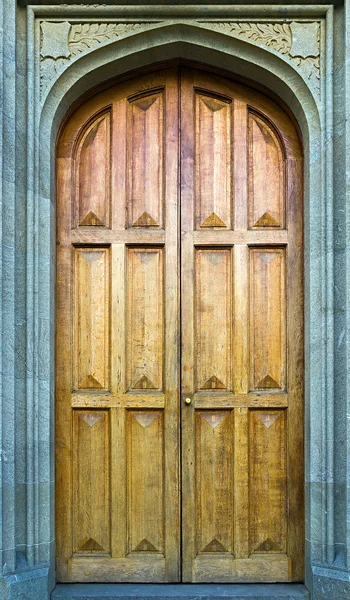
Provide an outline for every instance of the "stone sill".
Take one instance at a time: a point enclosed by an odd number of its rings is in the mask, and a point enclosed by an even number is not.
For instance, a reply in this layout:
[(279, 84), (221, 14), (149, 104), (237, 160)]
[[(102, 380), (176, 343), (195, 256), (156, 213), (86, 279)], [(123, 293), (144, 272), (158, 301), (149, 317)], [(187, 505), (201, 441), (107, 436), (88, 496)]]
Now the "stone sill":
[[(84, 6), (90, 5), (95, 6), (98, 4), (104, 5), (127, 6), (131, 5), (138, 6), (146, 5), (147, 6), (158, 6), (177, 5), (182, 4), (187, 6), (196, 5), (204, 5), (208, 6), (223, 5), (228, 6), (243, 5), (276, 5), (301, 6), (300, 0), (212, 0), (210, 3), (206, 0), (194, 0), (188, 3), (177, 0), (148, 0), (146, 4), (140, 0), (100, 0), (100, 3), (95, 0), (85, 0)], [(63, 3), (62, 0), (17, 0), (17, 4), (21, 6), (33, 5), (40, 6), (49, 6), (65, 4), (66, 5), (75, 5), (80, 4), (80, 0), (65, 0)], [(311, 0), (306, 3), (309, 6), (320, 6), (324, 5), (343, 6), (344, 0), (320, 0), (316, 2)]]
[(237, 600), (309, 600), (310, 595), (306, 588), (303, 584), (224, 584), (220, 585), (212, 584), (58, 584), (51, 595), (51, 600), (94, 600), (98, 599), (105, 600), (147, 600), (152, 598), (163, 600), (171, 600), (178, 598), (185, 600)]

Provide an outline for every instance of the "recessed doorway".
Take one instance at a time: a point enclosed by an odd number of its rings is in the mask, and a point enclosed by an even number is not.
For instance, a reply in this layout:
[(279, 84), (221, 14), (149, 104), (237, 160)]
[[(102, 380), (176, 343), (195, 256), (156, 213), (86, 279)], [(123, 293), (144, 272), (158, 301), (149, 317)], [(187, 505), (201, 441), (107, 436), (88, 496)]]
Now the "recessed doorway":
[(172, 67), (123, 81), (83, 102), (66, 123), (58, 140), (57, 155), (56, 513), (58, 582), (282, 582), (303, 580), (303, 421), (302, 152), (296, 128), (281, 106), (254, 88), (202, 70)]

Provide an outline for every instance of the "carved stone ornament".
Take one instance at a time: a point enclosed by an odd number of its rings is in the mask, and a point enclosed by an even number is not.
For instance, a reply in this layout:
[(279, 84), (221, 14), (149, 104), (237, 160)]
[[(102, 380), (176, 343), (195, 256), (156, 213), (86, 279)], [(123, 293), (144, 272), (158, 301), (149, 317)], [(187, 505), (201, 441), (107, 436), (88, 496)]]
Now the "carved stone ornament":
[[(133, 34), (141, 29), (145, 30), (159, 24), (154, 22), (144, 22), (130, 23), (114, 22), (72, 23), (65, 21), (58, 22), (42, 21), (40, 25), (41, 29), (41, 67), (40, 71), (41, 81), (41, 93), (43, 98), (58, 77), (72, 61), (100, 46), (106, 45), (119, 37), (124, 37)], [(320, 22), (263, 22), (259, 23), (239, 22), (225, 22), (201, 21), (200, 24), (255, 44), (267, 47), (282, 55), (296, 65), (318, 97), (320, 93)]]
[(41, 57), (50, 57), (54, 59), (61, 58), (68, 58), (70, 55), (70, 51), (68, 45), (68, 37), (71, 26), (69, 22), (56, 23), (46, 22), (41, 23), (42, 35)]
[(41, 96), (45, 96), (47, 91), (72, 60), (82, 54), (86, 54), (95, 48), (109, 43), (119, 37), (123, 37), (133, 33), (141, 28), (145, 29), (149, 23), (122, 23), (118, 22), (100, 23), (96, 22), (92, 23), (76, 23), (72, 24), (67, 21), (61, 22), (55, 22), (43, 21), (40, 23), (41, 31), (41, 67), (40, 71), (41, 87)]
[(311, 57), (319, 57), (319, 25), (317, 22), (311, 23), (302, 23), (292, 22), (290, 25), (292, 36), (292, 45), (290, 51), (290, 57), (297, 57), (306, 58)]
[(307, 81), (319, 97), (320, 93), (320, 26), (319, 22), (315, 22), (299, 23), (295, 22), (289, 23), (277, 23), (265, 22), (261, 23), (235, 22), (205, 22), (207, 26), (253, 43), (270, 48), (286, 57), (298, 67)]

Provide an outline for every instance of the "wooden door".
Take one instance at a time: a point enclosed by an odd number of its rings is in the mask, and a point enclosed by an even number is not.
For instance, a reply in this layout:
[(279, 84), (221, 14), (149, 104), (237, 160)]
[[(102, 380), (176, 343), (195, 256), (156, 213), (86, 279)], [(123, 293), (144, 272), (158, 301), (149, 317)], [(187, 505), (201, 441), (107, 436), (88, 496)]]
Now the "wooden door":
[(57, 301), (56, 442), (57, 458), (56, 509), (58, 581), (145, 582), (177, 581), (179, 577), (179, 363), (178, 340), (179, 325), (178, 270), (178, 73), (171, 70), (138, 78), (100, 94), (82, 105), (67, 123), (58, 143), (57, 272)]
[(181, 93), (181, 208), (182, 398), (183, 580), (201, 582), (236, 582), (299, 581), (303, 579), (303, 457), (302, 234), (301, 153), (295, 130), (285, 113), (275, 104), (256, 91), (200, 72), (183, 71)]
[[(81, 105), (65, 124), (59, 139), (57, 154), (57, 260), (56, 487), (57, 570), (58, 581), (135, 582), (198, 581), (207, 582), (270, 581), (299, 581), (303, 579), (302, 324), (302, 228), (301, 153), (295, 129), (280, 107), (255, 90), (200, 71), (174, 68), (136, 78), (104, 91)], [(182, 427), (182, 484), (180, 489), (180, 414)], [(182, 553), (180, 557), (180, 491), (182, 495)], [(178, 347), (182, 327), (182, 352)]]

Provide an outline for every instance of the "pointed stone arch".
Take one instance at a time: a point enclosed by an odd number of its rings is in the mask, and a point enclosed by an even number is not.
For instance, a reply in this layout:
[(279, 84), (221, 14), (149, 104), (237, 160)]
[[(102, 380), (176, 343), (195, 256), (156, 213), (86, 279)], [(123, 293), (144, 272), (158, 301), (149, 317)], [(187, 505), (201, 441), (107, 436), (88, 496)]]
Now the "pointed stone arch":
[[(28, 199), (36, 229), (39, 233), (35, 246), (38, 252), (38, 268), (32, 275), (33, 283), (39, 291), (34, 312), (34, 330), (39, 330), (40, 319), (46, 319), (49, 324), (53, 322), (53, 291), (47, 283), (51, 280), (54, 255), (52, 229), (55, 193), (54, 182), (54, 144), (60, 125), (69, 108), (84, 94), (89, 94), (94, 87), (100, 85), (117, 76), (121, 77), (137, 68), (144, 68), (159, 61), (159, 56), (168, 61), (180, 59), (201, 62), (214, 69), (225, 65), (226, 71), (234, 76), (249, 77), (254, 84), (263, 87), (282, 100), (299, 123), (305, 150), (305, 208), (306, 274), (308, 281), (306, 299), (307, 324), (306, 380), (318, 383), (305, 390), (310, 412), (314, 406), (326, 406), (325, 393), (324, 352), (321, 341), (324, 321), (323, 308), (317, 301), (327, 295), (324, 278), (320, 278), (315, 257), (325, 256), (325, 236), (327, 229), (327, 220), (320, 227), (320, 215), (327, 213), (326, 183), (323, 173), (327, 159), (321, 152), (325, 139), (325, 123), (312, 93), (297, 70), (276, 54), (242, 40), (232, 38), (217, 31), (205, 30), (197, 24), (183, 23), (172, 23), (135, 34), (132, 38), (120, 39), (103, 48), (97, 48), (68, 67), (57, 80), (48, 93), (43, 106), (35, 106), (30, 116), (28, 127), (30, 142), (36, 150), (29, 158), (28, 172), (32, 183), (29, 190)], [(53, 329), (48, 327), (47, 335), (40, 340), (41, 346), (36, 352), (47, 355), (45, 365), (53, 358)], [(48, 391), (37, 400), (50, 407), (50, 395), (53, 391), (54, 381), (48, 376)], [(316, 523), (325, 507), (311, 504), (307, 510), (312, 512)], [(325, 447), (320, 432), (315, 426), (313, 441), (320, 447)], [(317, 470), (319, 458), (313, 457), (313, 468)], [(332, 279), (330, 275), (328, 286), (332, 286)]]

